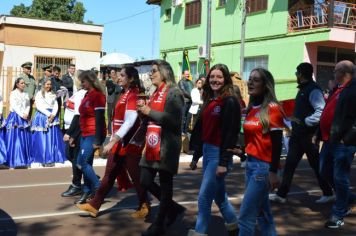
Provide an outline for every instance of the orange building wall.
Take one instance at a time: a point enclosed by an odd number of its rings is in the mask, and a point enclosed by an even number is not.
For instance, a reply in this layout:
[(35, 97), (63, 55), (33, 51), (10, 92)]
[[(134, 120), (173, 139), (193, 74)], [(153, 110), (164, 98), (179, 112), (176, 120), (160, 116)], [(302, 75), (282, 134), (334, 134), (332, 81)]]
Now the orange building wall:
[(4, 25), (6, 26), (0, 29), (0, 42), (4, 42), (5, 44), (12, 45), (35, 47), (48, 48), (68, 49), (77, 50), (88, 51), (101, 52), (101, 33), (93, 33), (74, 31), (60, 31), (57, 29), (52, 30), (47, 28), (37, 28), (23, 27), (11, 25)]

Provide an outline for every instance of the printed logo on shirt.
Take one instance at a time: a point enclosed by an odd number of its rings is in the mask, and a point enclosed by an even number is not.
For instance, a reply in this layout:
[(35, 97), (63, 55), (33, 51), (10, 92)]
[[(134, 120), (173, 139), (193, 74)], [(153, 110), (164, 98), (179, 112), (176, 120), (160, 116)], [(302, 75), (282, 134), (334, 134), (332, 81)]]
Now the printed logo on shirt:
[(155, 132), (150, 132), (149, 134), (148, 132), (147, 138), (147, 142), (150, 147), (154, 147), (158, 144), (160, 139), (159, 135)]
[(165, 92), (164, 91), (160, 91), (162, 92), (159, 92), (159, 96), (158, 96), (157, 100), (154, 100), (154, 103), (161, 103), (163, 100), (163, 96)]
[(244, 124), (246, 125), (259, 126), (259, 121), (253, 121), (245, 120)]
[(213, 114), (219, 114), (221, 110), (221, 107), (219, 106), (215, 106), (213, 110)]
[(89, 107), (90, 103), (91, 102), (87, 101), (86, 102), (84, 105), (84, 107), (87, 107), (85, 108)]

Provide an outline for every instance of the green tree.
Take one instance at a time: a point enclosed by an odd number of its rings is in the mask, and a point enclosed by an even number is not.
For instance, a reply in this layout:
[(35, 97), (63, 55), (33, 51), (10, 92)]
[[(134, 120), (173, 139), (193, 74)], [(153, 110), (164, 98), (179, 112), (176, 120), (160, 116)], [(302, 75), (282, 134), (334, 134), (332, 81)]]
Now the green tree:
[(29, 17), (49, 20), (69, 22), (83, 23), (83, 21), (86, 10), (82, 2), (78, 2), (75, 0), (33, 0), (32, 5), (27, 8), (24, 4), (16, 5), (14, 6), (10, 13), (12, 16)]

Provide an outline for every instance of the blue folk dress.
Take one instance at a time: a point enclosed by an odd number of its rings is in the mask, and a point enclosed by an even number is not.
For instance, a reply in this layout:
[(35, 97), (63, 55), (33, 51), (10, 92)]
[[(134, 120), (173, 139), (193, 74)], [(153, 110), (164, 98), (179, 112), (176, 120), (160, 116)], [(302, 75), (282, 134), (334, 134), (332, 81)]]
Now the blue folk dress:
[[(32, 138), (32, 154), (35, 163), (47, 164), (54, 163), (62, 163), (66, 160), (65, 153), (64, 143), (63, 139), (63, 135), (60, 129), (58, 115), (58, 105), (55, 93), (49, 92), (45, 92), (43, 95), (41, 90), (36, 95), (35, 100), (36, 108), (37, 110), (31, 124)], [(51, 115), (56, 116), (51, 123), (48, 119)]]
[[(2, 110), (3, 112), (2, 97), (0, 93), (0, 164), (4, 164), (6, 161), (6, 148), (4, 140), (5, 139), (4, 132), (3, 123)], [(1, 94), (1, 90), (0, 92)]]
[(3, 123), (4, 135), (4, 139), (6, 146), (6, 161), (3, 163), (11, 168), (28, 166), (32, 163), (31, 148), (31, 140), (30, 125), (28, 120), (22, 118), (26, 115), (28, 116), (30, 109), (30, 102), (28, 94), (17, 89), (14, 89), (10, 94), (10, 113), (7, 118)]

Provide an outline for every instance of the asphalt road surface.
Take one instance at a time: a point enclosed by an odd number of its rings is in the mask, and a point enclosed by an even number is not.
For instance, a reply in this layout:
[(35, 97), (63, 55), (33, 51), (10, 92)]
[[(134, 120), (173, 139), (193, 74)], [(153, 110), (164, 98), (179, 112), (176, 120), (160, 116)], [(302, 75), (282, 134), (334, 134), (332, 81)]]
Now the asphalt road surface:
[[(118, 193), (115, 187), (103, 205), (97, 218), (91, 218), (88, 214), (80, 212), (73, 204), (75, 198), (62, 198), (59, 194), (69, 187), (71, 176), (71, 167), (48, 167), (35, 169), (17, 169), (13, 170), (5, 169), (0, 170), (0, 236), (17, 235), (31, 236), (46, 235), (64, 235), (69, 236), (94, 235), (113, 236), (111, 235), (128, 236), (140, 235), (151, 223), (157, 210), (157, 201), (153, 199), (153, 213), (145, 219), (133, 219), (129, 216), (137, 207), (137, 201), (133, 190)], [(309, 167), (306, 160), (302, 160), (295, 174), (293, 185), (286, 204), (272, 204), (272, 210), (275, 218), (278, 235), (320, 235), (324, 236), (345, 235), (356, 235), (356, 210), (345, 219), (345, 225), (341, 228), (336, 230), (326, 229), (323, 226), (330, 212), (331, 204), (315, 204), (314, 201), (320, 196), (321, 192), (317, 185), (312, 171)], [(197, 201), (198, 191), (201, 179), (201, 168), (194, 171), (188, 170), (188, 163), (181, 163), (179, 172), (174, 181), (174, 199), (187, 208), (183, 217), (165, 231), (168, 236), (185, 236), (190, 228), (194, 228), (197, 211)], [(244, 170), (240, 167), (239, 163), (235, 163), (233, 171), (227, 177), (227, 187), (230, 198), (237, 212), (240, 206), (244, 188)], [(213, 214), (209, 228), (209, 236), (222, 236), (227, 235), (222, 218), (214, 204)], [(356, 185), (356, 163), (352, 167), (351, 181), (353, 189)], [(104, 173), (104, 166), (96, 166), (95, 169), (101, 177)], [(260, 235), (257, 230), (256, 235)]]

